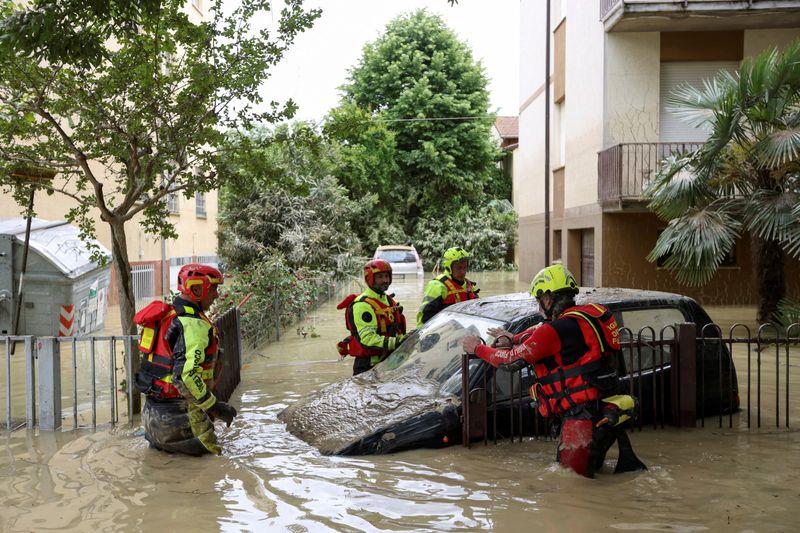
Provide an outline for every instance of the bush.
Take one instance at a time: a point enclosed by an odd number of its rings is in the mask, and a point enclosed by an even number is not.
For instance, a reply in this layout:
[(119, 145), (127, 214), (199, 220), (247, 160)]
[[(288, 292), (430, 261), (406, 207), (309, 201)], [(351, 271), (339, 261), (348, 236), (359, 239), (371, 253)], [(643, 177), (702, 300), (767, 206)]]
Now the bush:
[(335, 281), (326, 273), (303, 268), (299, 269), (291, 269), (282, 254), (273, 251), (261, 259), (250, 264), (249, 269), (229, 271), (230, 283), (223, 286), (224, 292), (215, 304), (214, 313), (222, 313), (242, 303), (249, 296), (241, 311), (242, 336), (249, 345), (254, 347), (264, 339), (274, 336), (276, 322), (283, 327), (299, 319), (312, 307), (330, 297), (335, 287)]
[(474, 270), (493, 270), (513, 268), (513, 252), (516, 240), (517, 216), (508, 200), (491, 200), (481, 209), (476, 211), (465, 206), (452, 216), (421, 219), (417, 227), (414, 243), (420, 254), (426, 270), (432, 270), (441, 257), (445, 250), (453, 246), (462, 246), (471, 253), (470, 268)]

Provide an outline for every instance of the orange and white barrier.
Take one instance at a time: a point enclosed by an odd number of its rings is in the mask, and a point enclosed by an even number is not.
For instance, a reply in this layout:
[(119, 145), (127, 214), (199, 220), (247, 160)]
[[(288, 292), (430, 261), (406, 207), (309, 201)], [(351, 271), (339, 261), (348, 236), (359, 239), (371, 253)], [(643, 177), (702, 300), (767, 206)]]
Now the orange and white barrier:
[(58, 336), (72, 336), (73, 332), (74, 318), (74, 305), (62, 305), (60, 311), (60, 322)]

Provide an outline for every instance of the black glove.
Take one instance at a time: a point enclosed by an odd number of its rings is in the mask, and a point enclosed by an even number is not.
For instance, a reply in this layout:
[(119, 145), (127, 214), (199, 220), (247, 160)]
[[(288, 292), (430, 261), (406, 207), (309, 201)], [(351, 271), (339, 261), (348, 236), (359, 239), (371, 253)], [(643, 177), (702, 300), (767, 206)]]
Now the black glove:
[(528, 365), (528, 364), (524, 359), (520, 358), (510, 363), (500, 365), (499, 368), (507, 372), (513, 372), (518, 371)]
[(236, 409), (227, 403), (218, 400), (207, 412), (212, 421), (218, 419), (225, 421), (227, 426), (229, 428), (233, 420), (237, 415)]

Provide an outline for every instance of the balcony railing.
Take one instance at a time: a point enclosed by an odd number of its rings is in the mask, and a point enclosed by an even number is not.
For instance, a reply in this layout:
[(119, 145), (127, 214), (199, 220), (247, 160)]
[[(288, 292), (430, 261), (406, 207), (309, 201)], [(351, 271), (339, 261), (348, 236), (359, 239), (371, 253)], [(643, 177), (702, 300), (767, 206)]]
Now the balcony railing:
[(603, 20), (608, 12), (618, 3), (622, 0), (600, 0), (600, 20)]
[(671, 154), (695, 151), (701, 147), (703, 143), (694, 142), (676, 143), (630, 143), (618, 144), (598, 153), (598, 194), (599, 202), (605, 207), (617, 206), (621, 208), (626, 204), (636, 204), (642, 201), (642, 191), (655, 176), (664, 158)]

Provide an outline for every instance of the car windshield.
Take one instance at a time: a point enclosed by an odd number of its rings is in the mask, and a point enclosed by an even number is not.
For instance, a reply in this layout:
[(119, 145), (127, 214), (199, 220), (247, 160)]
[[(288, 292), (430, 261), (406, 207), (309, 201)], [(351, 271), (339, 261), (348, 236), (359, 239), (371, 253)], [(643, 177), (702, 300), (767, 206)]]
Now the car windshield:
[[(502, 322), (490, 319), (446, 311), (435, 315), (424, 327), (416, 331), (409, 337), (384, 361), (375, 367), (379, 380), (385, 382), (392, 381), (402, 375), (412, 372), (423, 378), (435, 380), (442, 384), (440, 391), (444, 394), (454, 394), (460, 391), (461, 383), (461, 362), (463, 351), (460, 340), (467, 335), (478, 335), (484, 339), (490, 340), (487, 332), (488, 328), (502, 326)], [(472, 360), (471, 367), (477, 366), (480, 360)]]
[(407, 250), (399, 250), (395, 249), (393, 250), (382, 250), (378, 252), (377, 258), (385, 260), (391, 263), (416, 263), (416, 258), (414, 252)]

